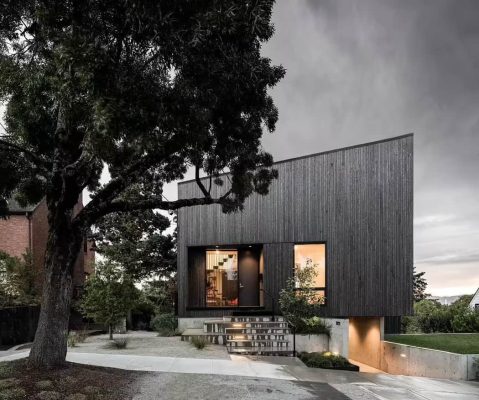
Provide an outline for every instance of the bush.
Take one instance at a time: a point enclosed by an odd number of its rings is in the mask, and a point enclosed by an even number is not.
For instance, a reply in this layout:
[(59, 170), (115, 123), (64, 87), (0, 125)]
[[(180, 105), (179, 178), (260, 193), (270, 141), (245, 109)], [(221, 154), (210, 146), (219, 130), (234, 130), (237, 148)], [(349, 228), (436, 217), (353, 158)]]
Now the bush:
[(316, 316), (309, 318), (302, 318), (297, 320), (297, 325), (295, 331), (298, 334), (326, 334), (329, 338), (331, 330), (330, 326), (325, 323), (321, 318)]
[(454, 332), (460, 333), (464, 333), (479, 332), (479, 312), (467, 308), (462, 310), (453, 316), (452, 323), (452, 327)]
[[(155, 316), (151, 322), (151, 328), (158, 332), (158, 333), (173, 332), (177, 329), (178, 321), (175, 315), (171, 313), (160, 314)], [(164, 336), (166, 335), (161, 335)]]
[(322, 311), (321, 306), (325, 303), (325, 298), (314, 289), (314, 279), (318, 275), (311, 259), (308, 259), (305, 265), (301, 269), (297, 268), (293, 277), (289, 278), (285, 288), (280, 291), (279, 300), (281, 312), (288, 324), (295, 328), (297, 333), (325, 333), (329, 335), (329, 330), (324, 323), (318, 316)]
[(339, 355), (336, 355), (330, 352), (325, 352), (317, 353), (319, 352), (306, 353), (304, 352), (299, 354), (299, 358), (309, 367), (314, 368), (339, 369), (359, 370), (358, 367), (352, 364), (345, 358)]
[(197, 349), (200, 350), (204, 349), (209, 343), (207, 339), (205, 337), (201, 336), (193, 336), (191, 340), (192, 345)]
[(114, 349), (124, 349), (127, 347), (128, 343), (128, 338), (117, 338), (119, 339), (114, 339), (109, 341), (107, 345), (107, 348)]

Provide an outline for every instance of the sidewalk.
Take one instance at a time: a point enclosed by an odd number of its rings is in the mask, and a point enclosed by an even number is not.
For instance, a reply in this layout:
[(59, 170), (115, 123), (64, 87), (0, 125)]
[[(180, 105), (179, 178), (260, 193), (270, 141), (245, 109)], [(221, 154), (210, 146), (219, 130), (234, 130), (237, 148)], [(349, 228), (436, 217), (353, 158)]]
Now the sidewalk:
[[(277, 381), (279, 386), (290, 383), (303, 388), (313, 386), (318, 390), (325, 385), (334, 388), (351, 399), (412, 400), (479, 400), (479, 382), (468, 382), (393, 375), (307, 368), (298, 359), (285, 357), (271, 357), (255, 360), (242, 356), (234, 356), (231, 360), (149, 356), (125, 354), (111, 354), (83, 353), (75, 351), (67, 353), (67, 361), (75, 363), (140, 371), (163, 373), (146, 377), (145, 382), (151, 390), (163, 392), (172, 389), (165, 386), (169, 379), (182, 382), (181, 374), (194, 374), (187, 381), (204, 381), (206, 390), (211, 390), (211, 375), (217, 376), (214, 380), (220, 385), (229, 382), (237, 384), (242, 382), (249, 387), (268, 381)], [(29, 351), (20, 351), (0, 358), (0, 361), (9, 361), (26, 357)], [(146, 396), (138, 399), (160, 398)]]

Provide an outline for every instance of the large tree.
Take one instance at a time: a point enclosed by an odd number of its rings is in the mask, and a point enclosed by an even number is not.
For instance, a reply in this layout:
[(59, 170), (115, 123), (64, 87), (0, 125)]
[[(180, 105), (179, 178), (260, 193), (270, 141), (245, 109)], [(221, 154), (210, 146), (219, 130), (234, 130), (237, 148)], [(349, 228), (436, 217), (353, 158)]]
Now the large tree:
[(416, 268), (414, 265), (413, 270), (413, 297), (415, 302), (417, 302), (425, 299), (430, 296), (426, 291), (427, 287), (427, 281), (425, 277), (424, 278), (425, 272), (416, 272)]
[(164, 279), (171, 279), (176, 271), (176, 263), (175, 240), (174, 235), (165, 233), (170, 226), (170, 222), (167, 217), (153, 210), (139, 210), (126, 213), (116, 213), (108, 214), (95, 224), (95, 231), (89, 236), (95, 241), (96, 252), (110, 260), (121, 265), (131, 278), (137, 281), (153, 277)]
[[(0, 208), (6, 212), (8, 198), (14, 195), (19, 202), (30, 203), (46, 197), (49, 228), (41, 313), (29, 360), (33, 366), (63, 365), (66, 354), (66, 338), (72, 289), (72, 270), (84, 236), (91, 225), (109, 213), (149, 209), (173, 210), (187, 206), (218, 204), (227, 212), (240, 209), (246, 197), (253, 192), (265, 194), (276, 173), (272, 168), (272, 157), (261, 149), (260, 140), (264, 130), (273, 131), (279, 115), (267, 91), (283, 77), (284, 70), (261, 55), (261, 45), (273, 35), (271, 16), (273, 1), (189, 0), (3, 0), (0, 4), (0, 98), (7, 103), (5, 131), (0, 139)], [(182, 178), (188, 167), (194, 168), (199, 189), (192, 197), (168, 202), (162, 195), (163, 183)], [(92, 200), (78, 213), (74, 212), (75, 204), (86, 187), (92, 192)], [(100, 184), (101, 173), (106, 165), (111, 176), (109, 183)], [(212, 176), (208, 181), (200, 181), (200, 171)], [(137, 189), (133, 197), (129, 190), (133, 185)], [(216, 185), (223, 185), (220, 191), (211, 190)]]

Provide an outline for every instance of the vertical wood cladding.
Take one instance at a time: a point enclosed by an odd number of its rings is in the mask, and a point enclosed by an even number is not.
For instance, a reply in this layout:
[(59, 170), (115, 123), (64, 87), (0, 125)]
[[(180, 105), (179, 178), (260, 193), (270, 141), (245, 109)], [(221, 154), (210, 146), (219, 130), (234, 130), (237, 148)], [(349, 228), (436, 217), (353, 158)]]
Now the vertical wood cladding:
[[(294, 243), (309, 242), (327, 242), (327, 304), (324, 309), (326, 316), (381, 316), (410, 314), (412, 309), (413, 223), (413, 136), (407, 136), (275, 163), (280, 177), (271, 184), (269, 195), (252, 195), (246, 200), (243, 211), (232, 214), (223, 214), (220, 207), (216, 205), (191, 207), (178, 210), (178, 256), (179, 316), (223, 315), (218, 312), (186, 311), (189, 286), (198, 284), (188, 279), (188, 263), (187, 248), (191, 246), (226, 245), (255, 243), (263, 244), (264, 258), (264, 284), (266, 290), (276, 295), (292, 272)], [(178, 184), (179, 198), (199, 197), (201, 193), (194, 181)], [(219, 195), (229, 188), (225, 184), (223, 188), (215, 187), (213, 196)], [(272, 307), (269, 298), (265, 295), (266, 308)]]

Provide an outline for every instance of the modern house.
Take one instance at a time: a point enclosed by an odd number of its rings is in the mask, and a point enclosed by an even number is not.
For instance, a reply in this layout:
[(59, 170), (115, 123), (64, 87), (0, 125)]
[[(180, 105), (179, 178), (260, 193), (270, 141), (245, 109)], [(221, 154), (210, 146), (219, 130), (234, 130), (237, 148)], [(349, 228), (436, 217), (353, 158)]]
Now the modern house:
[[(280, 175), (272, 184), (268, 195), (252, 195), (246, 201), (242, 212), (223, 214), (219, 205), (199, 206), (181, 209), (178, 213), (178, 315), (181, 328), (200, 328), (216, 321), (255, 321), (253, 316), (279, 314), (278, 295), (295, 269), (311, 262), (317, 270), (316, 290), (326, 298), (322, 314), (332, 326), (333, 349), (356, 360), (375, 366), (374, 346), (379, 346), (383, 331), (384, 317), (412, 314), (413, 252), (413, 135), (408, 135), (277, 162), (273, 166)], [(178, 184), (178, 198), (199, 197), (202, 193), (193, 179)], [(222, 194), (228, 187), (215, 187), (214, 197)]]
[[(12, 256), (22, 258), (23, 254), (30, 253), (32, 257), (33, 265), (35, 272), (35, 286), (40, 293), (44, 276), (44, 264), (48, 233), (47, 208), (45, 199), (35, 205), (23, 207), (11, 198), (8, 202), (9, 210), (8, 218), (4, 219), (0, 219), (0, 250)], [(83, 246), (83, 251), (81, 251), (76, 262), (73, 273), (74, 297), (77, 297), (81, 293), (87, 276), (93, 272), (93, 265), (95, 254), (92, 248), (92, 243), (85, 240)], [(83, 206), (81, 198), (75, 208), (79, 211)]]

